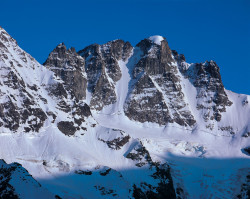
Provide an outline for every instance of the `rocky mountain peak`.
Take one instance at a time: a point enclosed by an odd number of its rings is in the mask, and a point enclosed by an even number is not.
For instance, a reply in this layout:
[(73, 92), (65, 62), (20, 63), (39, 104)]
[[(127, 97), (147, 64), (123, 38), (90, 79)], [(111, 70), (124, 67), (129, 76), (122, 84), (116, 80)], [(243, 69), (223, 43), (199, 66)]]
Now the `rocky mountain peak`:
[(110, 56), (117, 60), (124, 60), (128, 57), (131, 52), (132, 47), (131, 44), (120, 39), (115, 39), (117, 40), (110, 41), (102, 45), (97, 44), (93, 44), (88, 46), (82, 50), (81, 50), (77, 53), (80, 54), (82, 57), (87, 58), (91, 55), (94, 56), (98, 56), (105, 57)]
[(65, 42), (62, 42), (58, 44), (56, 48), (63, 48), (67, 49), (64, 43)]
[[(165, 38), (157, 35), (145, 39), (139, 42), (135, 47), (141, 52), (140, 55), (135, 55), (135, 48), (132, 47), (130, 43), (119, 39), (108, 42), (102, 45), (97, 44), (93, 44), (76, 53), (73, 49), (67, 49), (64, 44), (60, 44), (54, 49), (45, 63), (48, 68), (51, 64), (51, 70), (65, 82), (64, 86), (69, 88), (73, 85), (78, 85), (75, 90), (73, 96), (78, 96), (80, 85), (84, 84), (90, 93), (90, 97), (88, 100), (92, 109), (100, 111), (105, 107), (116, 103), (120, 97), (117, 90), (118, 82), (123, 80), (124, 73), (120, 64), (127, 61), (130, 65), (130, 74), (131, 82), (128, 82), (129, 91), (126, 97), (126, 101), (123, 105), (124, 112), (130, 119), (137, 120), (141, 122), (155, 122), (162, 125), (169, 123), (178, 123), (179, 125), (192, 126), (196, 123), (192, 110), (185, 98), (185, 92), (181, 80), (181, 74), (190, 80), (197, 89), (197, 99), (204, 95), (205, 88), (210, 89), (209, 96), (213, 92), (213, 100), (208, 102), (213, 102), (218, 105), (213, 106), (214, 114), (210, 118), (219, 121), (221, 117), (219, 113), (225, 111), (225, 106), (232, 104), (227, 99), (217, 64), (213, 61), (206, 61), (205, 63), (195, 64), (191, 67), (185, 61), (185, 56), (176, 52), (171, 50)], [(81, 69), (75, 72), (74, 77), (78, 74), (86, 72), (86, 81), (79, 81), (79, 84), (72, 83), (75, 78), (71, 77), (72, 80), (66, 79), (71, 76), (65, 71), (72, 67)], [(149, 91), (156, 90), (152, 93), (152, 97), (146, 96), (139, 100), (138, 97), (145, 93), (149, 94)], [(197, 105), (198, 111), (202, 107), (207, 107), (198, 100)], [(86, 94), (82, 94), (76, 99), (85, 99)], [(136, 56), (137, 61), (133, 63), (129, 58), (133, 59)], [(207, 122), (207, 112), (204, 117)], [(158, 107), (156, 112), (155, 106)], [(217, 111), (216, 107), (220, 107)]]
[(91, 93), (92, 97), (90, 101), (90, 105), (97, 110), (101, 110), (105, 106), (113, 104), (117, 101), (117, 97), (115, 90), (115, 84), (120, 80), (122, 76), (122, 72), (118, 62), (123, 62), (128, 59), (133, 49), (130, 43), (119, 39), (117, 40), (111, 41), (107, 43), (102, 45), (94, 44), (89, 46), (78, 52), (81, 56), (85, 58), (85, 67), (88, 79), (88, 89)]
[[(136, 46), (140, 48), (143, 53), (143, 56), (151, 59), (155, 59), (155, 61), (165, 64), (171, 65), (171, 62), (175, 61), (172, 58), (172, 52), (170, 48), (166, 39), (161, 36), (152, 36), (150, 37), (145, 39), (139, 42)], [(163, 69), (164, 67), (164, 65), (160, 67)]]
[(52, 51), (47, 59), (44, 64), (45, 66), (54, 72), (57, 77), (64, 81), (64, 85), (65, 89), (70, 91), (71, 95), (72, 98), (76, 97), (76, 100), (82, 100), (86, 98), (86, 83), (85, 62), (84, 58), (77, 54), (75, 50), (75, 48), (69, 48), (68, 50), (64, 44), (65, 43), (61, 43)]
[(1, 26), (0, 28), (0, 47), (3, 47), (3, 44), (4, 42), (6, 46), (7, 45), (6, 47), (10, 45), (11, 42), (13, 46), (13, 44), (16, 45), (17, 45), (17, 41), (10, 36)]
[(203, 64), (200, 68), (200, 72), (199, 70), (198, 74), (204, 73), (205, 71), (211, 75), (211, 77), (216, 78), (217, 78), (221, 81), (220, 69), (218, 65), (217, 65), (215, 61), (211, 60), (212, 61), (205, 61), (204, 66)]
[[(162, 36), (153, 36), (139, 42), (137, 45), (142, 52), (141, 58), (135, 65), (133, 69), (133, 76), (136, 80), (133, 86), (133, 90), (128, 96), (125, 106), (125, 113), (128, 117), (141, 122), (147, 122), (145, 121), (155, 122), (162, 125), (175, 122), (181, 125), (188, 126), (192, 126), (196, 122), (186, 102), (185, 101), (177, 66), (167, 42)], [(143, 94), (148, 92), (148, 95)]]
[[(226, 90), (222, 82), (218, 65), (213, 60), (202, 63), (187, 63), (184, 56), (169, 48), (167, 41), (163, 37), (155, 36), (142, 40), (136, 47), (122, 40), (114, 40), (101, 45), (97, 44), (90, 45), (77, 53), (74, 48), (67, 48), (62, 42), (50, 54), (43, 66), (19, 47), (5, 31), (0, 30), (0, 103), (1, 157), (8, 163), (18, 160), (36, 178), (41, 180), (41, 185), (45, 185), (64, 198), (77, 198), (81, 197), (94, 198), (187, 198), (224, 196), (229, 199), (234, 194), (242, 193), (242, 198), (249, 188), (249, 165), (245, 157), (249, 155), (250, 115), (250, 96), (238, 94)], [(8, 165), (0, 160), (0, 198), (17, 198), (19, 193), (28, 193), (39, 192), (38, 196), (24, 196), (19, 198), (42, 198), (60, 198), (44, 190), (28, 173), (21, 165), (15, 163)], [(227, 157), (221, 161), (213, 160), (216, 158)], [(212, 178), (214, 186), (208, 186)], [(190, 179), (195, 183), (190, 187)]]
[(67, 49), (64, 43), (60, 43), (50, 54), (46, 61), (45, 61), (44, 65), (48, 66), (47, 67), (51, 66), (55, 67), (74, 68), (82, 68), (83, 72), (85, 70), (84, 67), (84, 59), (76, 53), (75, 48), (71, 47), (72, 48)]
[(137, 46), (141, 47), (145, 49), (150, 47), (152, 45), (156, 45), (160, 46), (165, 39), (166, 42), (166, 38), (163, 37), (158, 35), (154, 35), (156, 36), (151, 36), (140, 41), (136, 46)]
[(154, 44), (161, 45), (161, 43), (164, 39), (165, 41), (165, 38), (159, 35), (154, 35), (156, 36), (151, 36), (147, 39), (153, 42)]
[(197, 100), (197, 104), (196, 108), (202, 112), (203, 120), (209, 124), (205, 125), (211, 130), (214, 128), (214, 124), (210, 124), (213, 120), (220, 121), (222, 117), (222, 113), (226, 111), (226, 107), (230, 107), (232, 104), (227, 95), (222, 81), (220, 73), (220, 69), (214, 60), (208, 61), (203, 62), (205, 63), (196, 63), (190, 64), (186, 63), (184, 55), (180, 54), (179, 55), (176, 51), (172, 51), (172, 52), (177, 63), (178, 67), (180, 71), (184, 76), (186, 78), (195, 86), (197, 90), (197, 94), (196, 98)]
[(173, 55), (175, 60), (179, 63), (185, 62), (186, 60), (185, 56), (182, 54), (177, 54), (179, 53), (175, 50), (172, 50), (172, 55)]
[(126, 60), (131, 52), (132, 47), (130, 43), (128, 42), (122, 41), (124, 40), (116, 39), (118, 40), (114, 40), (103, 45), (103, 49), (106, 54), (109, 54), (110, 52), (110, 55), (115, 57), (115, 59), (120, 60)]
[(70, 47), (68, 50), (66, 46), (63, 42), (59, 44), (58, 44), (54, 50), (52, 52), (55, 54), (57, 54), (58, 58), (64, 58), (67, 53), (69, 53), (73, 54), (78, 55), (76, 52), (75, 48), (74, 47)]

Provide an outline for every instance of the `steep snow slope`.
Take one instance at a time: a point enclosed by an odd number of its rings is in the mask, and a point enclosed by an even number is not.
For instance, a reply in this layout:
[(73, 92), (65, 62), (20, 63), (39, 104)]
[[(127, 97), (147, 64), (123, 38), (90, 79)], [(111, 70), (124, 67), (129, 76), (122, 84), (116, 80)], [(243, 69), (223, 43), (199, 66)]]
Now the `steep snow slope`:
[(60, 197), (51, 193), (46, 189), (44, 188), (35, 180), (32, 177), (21, 165), (17, 163), (7, 164), (2, 160), (0, 160), (0, 197), (3, 198), (23, 199), (30, 198), (36, 198), (40, 199), (44, 198), (53, 199), (51, 198), (57, 199), (61, 198)]
[[(92, 45), (79, 52), (80, 56), (72, 49), (68, 49), (62, 44), (56, 47), (43, 66), (38, 63), (29, 55), (17, 46), (16, 42), (0, 27), (1, 97), (0, 117), (2, 121), (0, 139), (0, 157), (8, 163), (19, 162), (29, 171), (32, 176), (51, 192), (63, 198), (144, 198), (185, 198), (230, 198), (242, 194), (246, 186), (243, 186), (249, 174), (250, 157), (241, 150), (249, 146), (250, 118), (249, 96), (241, 95), (222, 89), (219, 74), (213, 72), (214, 63), (197, 65), (186, 63), (182, 56), (172, 52), (163, 38), (158, 36), (146, 39), (134, 48), (127, 42), (116, 40), (103, 45)], [(124, 111), (132, 93), (135, 101), (143, 96), (148, 100), (155, 96), (152, 91), (158, 92), (160, 97), (151, 102), (157, 106), (163, 100), (167, 107), (165, 112), (172, 114), (168, 122), (162, 124), (131, 119)], [(135, 92), (135, 88), (141, 88), (142, 84), (138, 84), (143, 74), (147, 76), (152, 87)], [(196, 96), (201, 93), (207, 97), (202, 105), (202, 98)], [(153, 107), (145, 107), (146, 113), (155, 111)], [(229, 105), (222, 105), (224, 99), (233, 103)], [(206, 121), (203, 115), (209, 113), (211, 117)], [(29, 119), (21, 119), (26, 111)], [(206, 93), (205, 85), (209, 85), (209, 93)], [(86, 89), (86, 93), (76, 89), (72, 88)], [(197, 110), (198, 104), (205, 106)], [(39, 114), (32, 109), (39, 108)], [(205, 82), (200, 81), (200, 77), (204, 77)], [(196, 123), (188, 123), (189, 118)], [(215, 112), (217, 117), (218, 121), (213, 116)], [(32, 102), (27, 104), (27, 98)], [(178, 100), (172, 97), (176, 95)]]

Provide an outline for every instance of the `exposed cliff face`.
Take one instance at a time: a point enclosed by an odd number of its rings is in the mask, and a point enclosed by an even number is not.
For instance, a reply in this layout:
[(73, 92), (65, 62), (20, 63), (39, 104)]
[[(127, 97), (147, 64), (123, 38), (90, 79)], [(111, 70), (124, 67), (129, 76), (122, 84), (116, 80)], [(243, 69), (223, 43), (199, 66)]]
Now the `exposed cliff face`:
[(204, 119), (205, 121), (209, 120), (213, 120), (220, 121), (221, 119), (221, 112), (225, 112), (227, 106), (231, 106), (232, 102), (229, 100), (224, 88), (218, 66), (214, 61), (207, 61), (204, 63), (196, 63), (191, 65), (187, 67), (187, 63), (185, 62), (185, 58), (183, 55), (179, 55), (175, 50), (173, 53), (178, 63), (180, 70), (186, 78), (188, 78), (197, 89), (197, 109), (202, 110)]
[(55, 75), (64, 81), (63, 85), (66, 87), (66, 90), (70, 90), (71, 98), (76, 100), (77, 101), (82, 100), (86, 98), (86, 88), (87, 82), (85, 70), (85, 65), (84, 67), (85, 62), (83, 58), (77, 54), (74, 48), (71, 48), (67, 50), (65, 45), (62, 43), (57, 46), (50, 54), (48, 58), (44, 64), (48, 68), (55, 73)]
[(160, 44), (154, 43), (151, 39), (146, 39), (137, 44), (143, 53), (138, 63), (134, 66), (133, 73), (133, 77), (137, 79), (131, 92), (128, 97), (125, 106), (125, 113), (130, 118), (142, 122), (153, 122), (164, 125), (175, 122), (180, 125), (185, 126), (193, 126), (196, 122), (192, 114), (189, 109), (188, 104), (185, 102), (184, 97), (180, 83), (180, 78), (177, 66), (173, 59), (171, 51), (166, 40), (162, 40)]
[(85, 60), (81, 56), (77, 54), (74, 48), (67, 49), (65, 45), (61, 43), (51, 52), (48, 58), (44, 64), (48, 69), (54, 72), (55, 78), (58, 81), (56, 85), (53, 85), (48, 88), (49, 94), (54, 97), (57, 101), (57, 105), (60, 110), (66, 113), (71, 115), (72, 119), (58, 122), (58, 129), (62, 132), (67, 135), (74, 135), (77, 131), (82, 130), (86, 130), (86, 120), (91, 114), (89, 106), (84, 102), (82, 101), (86, 99), (87, 77), (85, 71)]
[[(143, 40), (135, 46), (140, 51), (138, 60), (132, 64), (129, 62), (133, 55), (133, 48), (127, 41), (126, 43), (121, 40), (116, 40), (103, 45), (94, 44), (80, 51), (79, 54), (85, 58), (85, 64), (88, 80), (88, 88), (91, 93), (90, 106), (95, 110), (100, 111), (106, 106), (116, 103), (120, 96), (116, 91), (116, 85), (122, 76), (121, 67), (118, 60), (124, 61), (128, 60), (131, 80), (128, 85), (128, 90), (126, 101), (123, 105), (124, 112), (130, 119), (141, 122), (151, 122), (163, 125), (170, 123), (176, 123), (182, 126), (194, 126), (196, 120), (186, 99), (181, 84), (181, 75), (191, 80), (197, 89), (197, 109), (202, 109), (203, 114), (205, 121), (209, 118), (212, 120), (220, 121), (221, 117), (220, 113), (225, 111), (225, 107), (231, 105), (224, 90), (218, 67), (213, 61), (202, 64), (194, 64), (194, 66), (186, 69), (181, 66), (186, 64), (185, 57), (170, 49), (166, 40), (159, 35)], [(206, 96), (211, 99), (207, 99), (208, 106), (204, 105), (203, 98)]]
[(90, 102), (90, 106), (95, 109), (99, 111), (103, 109), (103, 107), (108, 105), (113, 104), (117, 101), (117, 96), (115, 92), (115, 85), (117, 81), (121, 79), (122, 73), (121, 75), (121, 70), (118, 63), (119, 60), (126, 60), (129, 56), (131, 52), (132, 48), (131, 44), (129, 42), (125, 42), (121, 40), (115, 40), (103, 45), (98, 45), (96, 44), (89, 46), (82, 50), (78, 52), (81, 56), (85, 58), (85, 63), (86, 71), (88, 79), (88, 89), (92, 96)]
[(202, 64), (195, 64), (195, 69), (197, 77), (194, 82), (194, 84), (197, 88), (198, 92), (197, 93), (197, 98), (203, 100), (198, 100), (197, 108), (200, 109), (205, 109), (209, 110), (204, 115), (204, 119), (207, 120), (207, 119), (219, 121), (221, 120), (221, 112), (225, 112), (226, 110), (226, 106), (232, 106), (232, 102), (228, 99), (227, 93), (226, 95), (219, 71), (219, 67), (217, 65), (214, 61), (209, 61), (211, 62), (206, 62)]
[[(178, 64), (178, 67), (183, 76), (188, 79), (191, 83), (196, 89), (196, 108), (200, 113), (202, 117), (206, 124), (207, 129), (213, 130), (216, 125), (216, 122), (220, 122), (222, 118), (222, 113), (226, 111), (227, 107), (230, 107), (233, 103), (230, 101), (223, 85), (218, 65), (213, 61), (207, 61), (203, 63), (198, 63), (190, 64), (186, 63), (184, 55), (180, 55), (175, 51), (172, 52)], [(232, 134), (236, 133), (229, 123), (227, 127), (218, 127), (223, 131), (227, 131)]]

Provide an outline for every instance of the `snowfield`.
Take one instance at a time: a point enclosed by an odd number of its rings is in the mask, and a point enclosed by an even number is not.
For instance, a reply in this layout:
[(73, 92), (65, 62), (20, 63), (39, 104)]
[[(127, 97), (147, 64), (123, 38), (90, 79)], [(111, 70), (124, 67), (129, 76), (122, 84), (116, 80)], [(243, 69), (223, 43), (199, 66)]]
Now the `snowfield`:
[[(52, 123), (52, 117), (47, 118), (39, 132), (25, 132), (20, 128), (14, 133), (1, 125), (0, 130), (0, 159), (4, 159), (8, 163), (18, 162), (45, 188), (52, 193), (64, 198), (125, 198), (132, 197), (131, 190), (134, 184), (138, 185), (143, 181), (157, 186), (158, 181), (152, 178), (152, 171), (148, 164), (141, 167), (136, 166), (135, 161), (126, 157), (130, 153), (134, 153), (140, 145), (144, 146), (154, 162), (165, 163), (169, 164), (174, 186), (176, 190), (181, 187), (186, 198), (223, 198), (227, 199), (236, 197), (241, 191), (241, 186), (245, 181), (245, 176), (249, 175), (250, 165), (250, 156), (242, 152), (242, 149), (250, 145), (250, 137), (242, 136), (250, 131), (250, 103), (250, 96), (239, 94), (226, 90), (228, 97), (233, 104), (223, 112), (221, 121), (217, 122), (212, 121), (213, 129), (206, 128), (207, 124), (203, 119), (201, 111), (197, 111), (197, 90), (188, 79), (178, 72), (185, 97), (185, 103), (189, 105), (190, 110), (196, 120), (195, 127), (181, 126), (176, 123), (170, 123), (163, 125), (148, 122), (142, 123), (131, 120), (124, 113), (125, 102), (133, 86), (132, 67), (138, 62), (142, 55), (138, 48), (134, 48), (127, 60), (122, 60), (118, 62), (122, 76), (116, 83), (109, 79), (110, 84), (114, 85), (117, 102), (104, 107), (101, 111), (91, 110), (92, 114), (85, 122), (88, 130), (80, 130), (73, 136), (64, 135), (57, 127), (57, 123), (61, 120), (71, 121), (72, 117), (71, 113), (65, 113), (57, 108), (57, 101), (49, 94), (44, 85), (52, 85), (62, 80), (54, 78), (54, 73), (40, 64), (15, 44), (8, 42), (8, 60), (16, 60), (14, 67), (10, 62), (0, 60), (0, 75), (5, 76), (8, 71), (12, 70), (29, 85), (35, 85), (39, 87), (38, 92), (28, 88), (29, 93), (36, 95), (36, 105), (44, 111), (52, 111), (57, 113), (57, 119)], [(20, 108), (18, 91), (5, 86), (3, 78), (0, 87), (3, 94), (0, 98), (1, 103), (10, 95), (17, 96), (17, 103)], [(148, 39), (160, 46), (164, 38), (160, 36), (153, 36)], [(120, 140), (125, 139), (124, 143), (120, 142), (118, 147), (114, 144), (114, 140)], [(92, 93), (88, 93), (85, 102), (89, 104)], [(49, 102), (45, 103), (38, 97), (38, 93)], [(231, 133), (223, 128), (229, 126), (233, 132)], [(16, 63), (20, 63), (25, 67), (16, 67)], [(23, 63), (23, 54), (28, 61)], [(168, 101), (166, 95), (164, 100)]]

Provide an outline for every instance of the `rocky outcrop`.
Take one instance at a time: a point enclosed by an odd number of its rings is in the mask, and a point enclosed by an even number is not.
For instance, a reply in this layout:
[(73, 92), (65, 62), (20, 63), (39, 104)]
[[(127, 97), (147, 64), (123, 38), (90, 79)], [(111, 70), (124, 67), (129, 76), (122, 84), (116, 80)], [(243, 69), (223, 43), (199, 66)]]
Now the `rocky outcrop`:
[(204, 120), (207, 122), (210, 120), (220, 121), (222, 116), (221, 113), (226, 111), (226, 107), (231, 106), (232, 104), (227, 95), (224, 88), (221, 77), (219, 68), (217, 64), (213, 61), (207, 61), (203, 63), (186, 64), (184, 55), (180, 55), (175, 51), (173, 51), (174, 56), (178, 64), (178, 66), (183, 75), (196, 87), (197, 91), (197, 106), (196, 108), (202, 112)]
[(250, 146), (248, 147), (246, 147), (242, 149), (242, 152), (247, 155), (250, 156)]
[(165, 199), (176, 199), (176, 193), (173, 185), (173, 181), (170, 173), (170, 169), (168, 165), (166, 164), (161, 165), (157, 164), (156, 165), (156, 170), (153, 174), (152, 177), (160, 182), (156, 185), (158, 186), (152, 186), (152, 185), (145, 182), (141, 182), (140, 186), (133, 185), (133, 198), (138, 199)]
[(65, 45), (61, 43), (52, 51), (47, 59), (44, 64), (49, 70), (53, 71), (56, 79), (59, 80), (56, 84), (51, 85), (48, 89), (50, 94), (57, 102), (57, 106), (62, 112), (69, 113), (72, 117), (71, 121), (62, 121), (58, 122), (57, 126), (60, 131), (66, 135), (74, 135), (77, 130), (86, 130), (86, 128), (82, 125), (89, 116), (91, 116), (90, 108), (84, 101), (86, 98), (87, 80), (87, 76), (85, 72), (85, 62), (84, 58), (77, 54), (74, 48), (67, 49)]
[(141, 167), (145, 165), (150, 165), (150, 166), (154, 165), (154, 164), (149, 153), (146, 148), (145, 148), (141, 142), (138, 142), (131, 150), (125, 153), (125, 157), (134, 161), (136, 166), (139, 167)]
[(88, 90), (92, 93), (92, 97), (90, 103), (91, 108), (98, 110), (102, 110), (103, 107), (112, 104), (116, 102), (117, 98), (115, 91), (115, 86), (116, 82), (120, 80), (121, 76), (121, 70), (118, 63), (119, 60), (126, 60), (129, 56), (131, 52), (132, 48), (131, 44), (129, 42), (125, 42), (121, 40), (115, 40), (102, 45), (94, 44), (89, 46), (78, 52), (85, 60), (85, 66), (88, 79)]
[(94, 108), (95, 110), (99, 111), (103, 109), (103, 107), (108, 105), (113, 104), (116, 102), (117, 98), (115, 91), (115, 88), (113, 83), (109, 81), (108, 77), (105, 71), (105, 69), (104, 68), (95, 86), (94, 92), (92, 93), (92, 97), (90, 103), (90, 107)]
[(208, 61), (203, 64), (195, 64), (196, 78), (194, 82), (194, 84), (197, 89), (197, 96), (198, 100), (197, 109), (207, 109), (206, 114), (204, 114), (204, 119), (206, 120), (210, 119), (211, 120), (221, 121), (221, 112), (225, 112), (226, 110), (226, 106), (232, 106), (232, 102), (228, 99), (227, 93), (226, 95), (224, 88), (219, 71), (219, 68), (217, 64), (213, 61)]
[(174, 60), (170, 49), (166, 40), (162, 40), (160, 44), (155, 43), (149, 39), (145, 39), (136, 46), (141, 49), (142, 53), (141, 58), (135, 66), (133, 70), (133, 78), (136, 80), (131, 91), (128, 95), (125, 106), (125, 114), (131, 119), (141, 122), (150, 122), (157, 123), (161, 125), (164, 125), (175, 122), (183, 126), (192, 126), (196, 122), (187, 104), (184, 100), (184, 96), (180, 82), (180, 77), (178, 74), (178, 69)]
[(66, 135), (74, 135), (77, 129), (76, 128), (74, 125), (75, 124), (71, 121), (72, 122), (66, 121), (62, 121), (57, 124), (59, 130), (62, 132)]
[(114, 150), (119, 150), (130, 141), (130, 136), (125, 132), (121, 130), (117, 129), (107, 129), (107, 131), (101, 132), (98, 136), (98, 140), (99, 140), (107, 144), (108, 147)]
[(137, 184), (133, 184), (132, 197), (136, 199), (146, 198), (155, 199), (153, 198), (162, 199), (175, 199), (177, 195), (174, 187), (169, 165), (166, 163), (162, 164), (158, 162), (153, 161), (149, 152), (146, 148), (142, 143), (142, 142), (138, 140), (134, 140), (134, 141), (130, 148), (124, 155), (125, 157), (134, 162), (135, 166), (144, 169), (149, 169), (145, 175), (149, 175), (147, 181), (142, 181)]
[[(61, 87), (65, 87), (65, 90), (69, 91), (72, 100), (74, 97), (76, 101), (82, 100), (86, 98), (86, 91), (87, 81), (86, 77), (84, 64), (85, 62), (83, 58), (77, 54), (74, 48), (71, 48), (67, 50), (66, 46), (62, 43), (61, 43), (51, 52), (48, 58), (45, 62), (44, 65), (54, 72), (56, 76), (63, 80), (63, 86), (58, 86)], [(66, 96), (65, 92), (62, 91), (61, 95)], [(63, 90), (59, 88), (58, 88), (55, 90)]]

